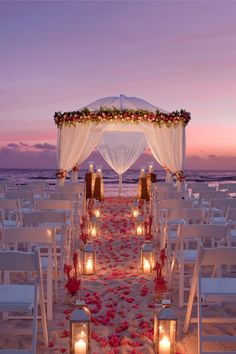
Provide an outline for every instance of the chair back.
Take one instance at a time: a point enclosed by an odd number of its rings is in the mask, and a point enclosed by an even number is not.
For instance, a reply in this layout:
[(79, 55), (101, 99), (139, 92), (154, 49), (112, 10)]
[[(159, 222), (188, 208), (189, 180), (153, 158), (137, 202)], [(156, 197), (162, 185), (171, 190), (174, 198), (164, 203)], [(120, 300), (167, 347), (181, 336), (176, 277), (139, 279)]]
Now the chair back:
[(32, 272), (34, 271), (38, 273), (36, 274), (41, 274), (41, 270), (39, 253), (38, 251), (34, 252), (22, 252), (16, 251), (0, 250), (0, 271), (7, 271)]
[(23, 225), (26, 226), (40, 226), (44, 224), (55, 224), (59, 225), (66, 226), (67, 218), (66, 212), (64, 211), (58, 211), (60, 212), (54, 211), (46, 211), (42, 210), (44, 211), (40, 211), (25, 213), (23, 213)]
[(83, 194), (84, 192), (84, 184), (80, 183), (73, 184), (71, 183), (66, 183), (62, 186), (58, 185), (57, 184), (55, 192), (63, 192), (76, 193)]
[(2, 240), (4, 245), (25, 243), (44, 244), (51, 245), (55, 250), (56, 248), (55, 235), (55, 230), (51, 228), (45, 227), (18, 227), (14, 228), (2, 228), (1, 231)]
[(160, 191), (156, 193), (156, 199), (158, 200), (175, 199), (181, 199), (183, 195), (181, 192), (177, 192), (176, 190), (174, 191), (175, 190), (171, 191)]
[(167, 199), (165, 200), (160, 200), (159, 203), (159, 208), (162, 209), (180, 208), (191, 208), (192, 206), (192, 201), (188, 200), (180, 199)]
[[(13, 226), (18, 226), (22, 225), (22, 218), (21, 207), (19, 199), (0, 199), (0, 208), (2, 211), (3, 222), (3, 226), (10, 226), (15, 225)], [(12, 225), (6, 225), (10, 222), (11, 223), (12, 221)]]
[(201, 208), (176, 208), (172, 209), (168, 209), (166, 218), (168, 223), (168, 220), (182, 219), (188, 224), (196, 224), (203, 223), (205, 219), (205, 211)]

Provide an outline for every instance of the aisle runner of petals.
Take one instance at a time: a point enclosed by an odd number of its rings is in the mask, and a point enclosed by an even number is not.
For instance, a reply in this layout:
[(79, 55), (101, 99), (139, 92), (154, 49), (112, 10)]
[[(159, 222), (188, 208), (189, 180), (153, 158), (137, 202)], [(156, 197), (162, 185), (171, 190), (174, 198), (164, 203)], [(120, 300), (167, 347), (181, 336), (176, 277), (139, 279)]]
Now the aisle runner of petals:
[[(136, 354), (144, 354), (153, 353), (153, 313), (154, 305), (152, 301), (153, 281), (151, 276), (144, 276), (140, 269), (140, 249), (144, 241), (143, 237), (134, 236), (134, 224), (131, 218), (131, 198), (107, 198), (102, 204), (101, 232), (99, 238), (95, 240), (95, 244), (97, 256), (97, 271), (94, 276), (82, 277), (80, 297), (85, 300), (91, 312), (92, 331), (91, 329), (92, 347), (91, 354), (121, 354), (125, 353)], [(64, 306), (64, 318), (56, 323), (54, 328), (50, 332), (50, 353), (68, 353), (69, 335), (69, 319), (73, 307)]]

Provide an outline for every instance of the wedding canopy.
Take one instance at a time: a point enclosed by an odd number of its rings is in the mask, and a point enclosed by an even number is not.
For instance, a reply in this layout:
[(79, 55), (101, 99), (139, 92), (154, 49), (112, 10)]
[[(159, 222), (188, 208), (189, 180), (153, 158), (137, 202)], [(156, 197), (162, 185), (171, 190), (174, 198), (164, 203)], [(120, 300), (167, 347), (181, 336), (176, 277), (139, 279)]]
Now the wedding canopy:
[(170, 113), (154, 106), (142, 99), (134, 97), (128, 97), (121, 95), (118, 97), (107, 97), (100, 99), (77, 111), (67, 112), (55, 112), (54, 119), (58, 129), (58, 138), (57, 149), (58, 167), (57, 178), (64, 179), (68, 171), (75, 169), (84, 161), (85, 161), (96, 147), (111, 167), (119, 174), (121, 183), (121, 176), (135, 161), (143, 151), (147, 144), (156, 161), (169, 173), (173, 173), (180, 182), (184, 177), (183, 170), (185, 155), (185, 127), (190, 119), (190, 114), (184, 110), (176, 111)]

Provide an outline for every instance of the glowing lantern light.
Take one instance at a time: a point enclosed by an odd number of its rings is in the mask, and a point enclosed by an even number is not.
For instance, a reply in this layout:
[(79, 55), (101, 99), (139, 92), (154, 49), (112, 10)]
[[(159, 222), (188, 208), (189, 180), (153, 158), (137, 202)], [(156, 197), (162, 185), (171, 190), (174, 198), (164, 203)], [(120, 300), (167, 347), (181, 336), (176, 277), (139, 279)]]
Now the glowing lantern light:
[(174, 354), (176, 345), (177, 325), (177, 319), (173, 311), (170, 307), (171, 301), (169, 300), (162, 300), (163, 307), (158, 314), (155, 314), (154, 323), (154, 340), (155, 352), (159, 354)]
[(85, 301), (76, 301), (76, 307), (73, 311), (71, 315), (70, 324), (70, 354), (90, 354), (90, 313), (88, 309), (85, 305)]
[(151, 273), (153, 269), (154, 264), (154, 260), (153, 247), (151, 242), (146, 240), (142, 247), (141, 252), (141, 267), (143, 272), (147, 274)]
[(91, 275), (95, 273), (96, 263), (96, 253), (94, 248), (92, 242), (87, 242), (83, 250), (83, 274), (86, 275)]

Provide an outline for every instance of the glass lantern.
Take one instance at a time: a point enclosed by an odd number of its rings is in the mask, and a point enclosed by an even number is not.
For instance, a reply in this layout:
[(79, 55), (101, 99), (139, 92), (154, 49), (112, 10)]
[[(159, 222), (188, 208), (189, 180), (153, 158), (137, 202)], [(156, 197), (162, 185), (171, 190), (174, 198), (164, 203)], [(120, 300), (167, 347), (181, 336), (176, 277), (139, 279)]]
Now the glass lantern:
[(100, 219), (101, 215), (101, 211), (99, 205), (100, 204), (96, 202), (94, 205), (93, 211), (93, 215), (97, 218), (95, 219)]
[(83, 274), (86, 275), (91, 275), (95, 273), (96, 259), (96, 253), (94, 248), (92, 242), (87, 242), (83, 250)]
[(155, 314), (154, 323), (154, 342), (155, 352), (159, 354), (175, 354), (176, 343), (177, 331), (177, 319), (173, 311), (170, 307), (171, 301), (169, 300), (163, 300), (162, 303), (163, 307), (158, 314)]
[(76, 301), (76, 307), (73, 311), (71, 315), (70, 324), (70, 354), (90, 354), (90, 313), (88, 309), (85, 305), (85, 301)]
[(132, 204), (131, 214), (132, 218), (137, 218), (139, 214), (139, 205), (137, 200), (135, 200)]
[(145, 236), (145, 226), (144, 217), (142, 215), (138, 215), (138, 217), (136, 219), (135, 228), (135, 232), (136, 236)]
[(152, 272), (154, 264), (154, 260), (153, 247), (152, 243), (149, 241), (145, 241), (145, 242), (142, 247), (141, 252), (141, 266), (143, 273), (144, 273), (148, 274)]
[(97, 223), (97, 219), (95, 215), (93, 215), (90, 217), (89, 226), (89, 235), (93, 238), (98, 236), (98, 230), (99, 228)]

